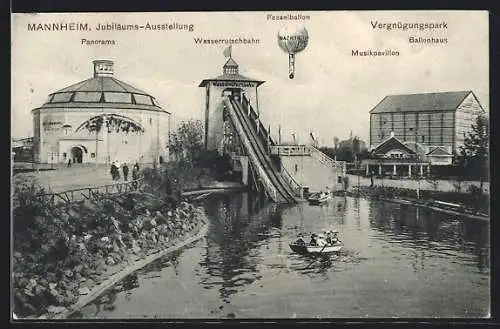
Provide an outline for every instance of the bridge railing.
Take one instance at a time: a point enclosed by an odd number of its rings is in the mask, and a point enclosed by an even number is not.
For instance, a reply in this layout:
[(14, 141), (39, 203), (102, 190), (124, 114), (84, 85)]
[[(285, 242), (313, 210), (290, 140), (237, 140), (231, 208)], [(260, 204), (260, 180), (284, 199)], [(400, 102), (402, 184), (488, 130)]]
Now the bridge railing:
[(54, 205), (58, 201), (62, 201), (66, 203), (72, 203), (83, 200), (95, 200), (100, 198), (102, 194), (107, 194), (105, 195), (120, 193), (125, 193), (138, 190), (142, 187), (143, 177), (135, 180), (112, 184), (74, 189), (58, 192), (41, 194), (36, 197), (38, 199), (44, 200)]
[(337, 169), (341, 169), (344, 174), (346, 171), (346, 162), (344, 161), (339, 161), (332, 159), (322, 152), (313, 146), (308, 146), (311, 152), (311, 156), (312, 156), (324, 164), (329, 165)]
[(299, 155), (303, 156), (304, 155), (311, 155), (311, 151), (309, 147), (305, 145), (275, 145), (270, 147), (270, 154), (277, 155), (290, 156)]
[(337, 161), (332, 159), (322, 152), (313, 146), (307, 145), (274, 145), (270, 147), (270, 154), (282, 156), (311, 156), (319, 161), (324, 164), (330, 166), (334, 168), (343, 170), (344, 174), (346, 171), (346, 161)]

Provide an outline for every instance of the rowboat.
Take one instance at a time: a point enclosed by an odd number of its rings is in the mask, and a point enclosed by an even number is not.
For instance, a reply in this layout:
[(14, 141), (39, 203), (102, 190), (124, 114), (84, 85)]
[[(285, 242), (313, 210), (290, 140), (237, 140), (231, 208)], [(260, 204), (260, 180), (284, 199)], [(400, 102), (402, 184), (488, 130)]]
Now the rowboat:
[[(310, 255), (329, 254), (339, 252), (343, 248), (343, 244), (337, 237), (337, 232), (333, 232), (329, 231), (327, 232), (333, 235), (334, 240), (326, 240), (327, 241), (336, 241), (331, 243), (321, 244), (316, 243), (312, 244), (311, 243), (307, 244), (304, 241), (301, 237), (303, 235), (299, 234), (299, 239), (289, 245), (292, 251), (299, 254), (304, 255)], [(316, 241), (321, 241), (325, 242), (325, 235), (323, 234), (319, 234), (313, 233), (312, 237), (316, 238)]]
[(331, 193), (313, 193), (308, 199), (309, 204), (314, 205), (318, 205), (323, 203), (331, 199)]
[(308, 255), (329, 254), (337, 252), (338, 252), (343, 248), (343, 244), (340, 242), (334, 244), (322, 246), (315, 246), (299, 244), (294, 243), (290, 244), (289, 245), (292, 251), (298, 254), (303, 255)]

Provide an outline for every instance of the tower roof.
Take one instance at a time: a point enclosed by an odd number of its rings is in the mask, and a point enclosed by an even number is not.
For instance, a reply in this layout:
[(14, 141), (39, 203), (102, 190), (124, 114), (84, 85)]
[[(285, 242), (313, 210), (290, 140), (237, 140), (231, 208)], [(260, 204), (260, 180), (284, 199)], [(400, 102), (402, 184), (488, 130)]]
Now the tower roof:
[(93, 60), (94, 68), (94, 76), (90, 78), (64, 88), (50, 94), (48, 100), (38, 109), (47, 108), (70, 108), (74, 107), (79, 108), (121, 108), (158, 111), (169, 113), (163, 110), (155, 98), (149, 94), (133, 86), (115, 78), (113, 68), (113, 62), (108, 60)]
[(234, 66), (238, 67), (238, 65), (232, 57), (230, 57), (226, 62), (224, 65), (224, 67), (230, 66)]
[(238, 70), (239, 66), (234, 59), (230, 57), (226, 62), (223, 67), (223, 74), (214, 78), (208, 79), (204, 79), (199, 85), (199, 87), (204, 87), (208, 83), (212, 81), (220, 81), (241, 82), (255, 82), (259, 86), (266, 81), (257, 80), (249, 78), (239, 74)]

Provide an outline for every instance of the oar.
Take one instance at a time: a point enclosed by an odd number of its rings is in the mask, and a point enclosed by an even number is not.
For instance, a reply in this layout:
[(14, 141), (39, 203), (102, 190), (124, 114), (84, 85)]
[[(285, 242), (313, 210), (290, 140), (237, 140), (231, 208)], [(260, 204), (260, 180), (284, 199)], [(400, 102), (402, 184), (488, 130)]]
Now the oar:
[(318, 256), (317, 254), (313, 261), (311, 261), (305, 269), (308, 269), (311, 264), (316, 261), (317, 258), (322, 252), (326, 247), (329, 244), (325, 244), (318, 254)]

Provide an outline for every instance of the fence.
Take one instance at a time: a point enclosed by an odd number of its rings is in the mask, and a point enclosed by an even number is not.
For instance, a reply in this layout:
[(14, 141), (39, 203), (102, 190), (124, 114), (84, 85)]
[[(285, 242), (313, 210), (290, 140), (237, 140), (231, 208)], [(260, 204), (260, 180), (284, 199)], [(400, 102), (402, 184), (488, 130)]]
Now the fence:
[(73, 203), (84, 200), (94, 201), (102, 198), (102, 194), (108, 195), (112, 194), (123, 193), (140, 190), (142, 188), (143, 178), (140, 179), (124, 182), (99, 186), (75, 189), (54, 193), (48, 193), (39, 195), (37, 198), (53, 204), (62, 201), (66, 203)]

